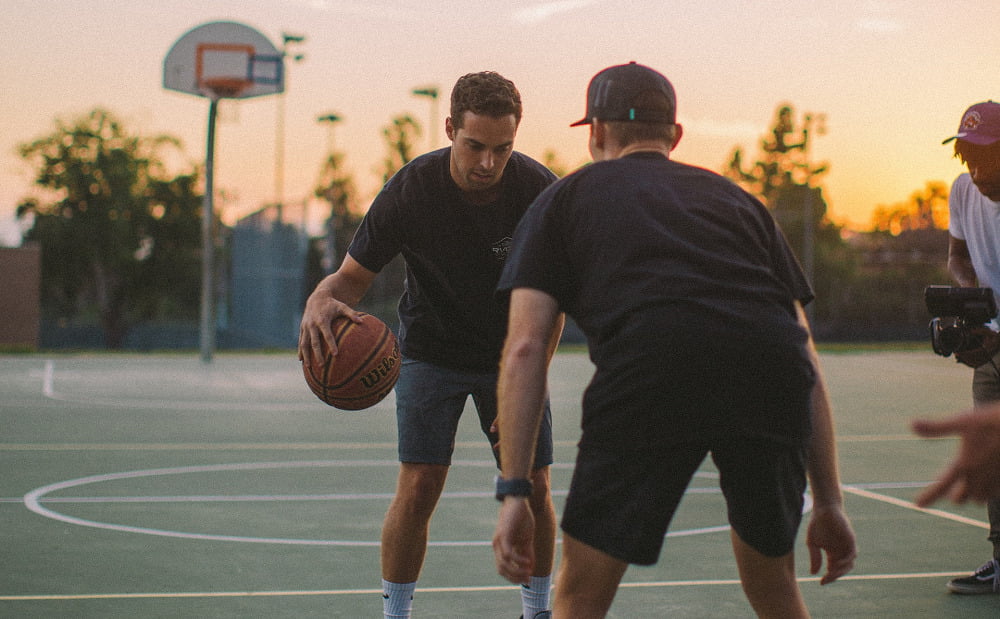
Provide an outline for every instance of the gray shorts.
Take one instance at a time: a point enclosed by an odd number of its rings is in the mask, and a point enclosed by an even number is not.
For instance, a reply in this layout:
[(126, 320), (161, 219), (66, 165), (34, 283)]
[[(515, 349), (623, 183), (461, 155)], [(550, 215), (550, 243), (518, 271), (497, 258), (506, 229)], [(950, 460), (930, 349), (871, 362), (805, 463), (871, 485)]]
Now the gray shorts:
[[(489, 431), (497, 415), (497, 372), (477, 372), (454, 370), (419, 360), (403, 358), (399, 378), (395, 385), (399, 458), (400, 462), (450, 465), (459, 421), (470, 395), (478, 413), (480, 427), (488, 439), (494, 458), (498, 459), (498, 453), (492, 449), (499, 437)], [(546, 400), (545, 413), (540, 428), (534, 463), (536, 469), (553, 463), (552, 423), (549, 404)]]

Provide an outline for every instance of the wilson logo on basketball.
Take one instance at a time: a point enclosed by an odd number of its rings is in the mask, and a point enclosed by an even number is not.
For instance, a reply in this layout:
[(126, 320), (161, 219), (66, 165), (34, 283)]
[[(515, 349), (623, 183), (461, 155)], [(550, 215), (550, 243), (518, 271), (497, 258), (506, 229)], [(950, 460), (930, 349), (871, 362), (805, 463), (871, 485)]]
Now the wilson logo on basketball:
[(361, 377), (361, 383), (366, 388), (372, 388), (380, 382), (393, 375), (393, 370), (396, 366), (399, 355), (398, 346), (394, 348), (392, 355), (383, 359), (372, 371)]

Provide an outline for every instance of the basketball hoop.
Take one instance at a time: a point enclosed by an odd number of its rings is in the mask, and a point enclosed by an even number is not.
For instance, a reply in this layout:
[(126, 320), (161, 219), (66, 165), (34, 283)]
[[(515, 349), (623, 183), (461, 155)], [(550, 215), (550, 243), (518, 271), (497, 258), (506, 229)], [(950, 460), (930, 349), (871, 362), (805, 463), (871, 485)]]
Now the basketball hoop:
[(266, 37), (252, 28), (236, 22), (219, 21), (207, 23), (192, 29), (175, 42), (165, 56), (163, 66), (163, 86), (167, 89), (210, 99), (205, 162), (205, 188), (202, 204), (202, 261), (200, 345), (202, 361), (210, 362), (215, 346), (214, 289), (213, 278), (213, 199), (214, 135), (220, 99), (243, 99), (284, 92), (283, 56)]

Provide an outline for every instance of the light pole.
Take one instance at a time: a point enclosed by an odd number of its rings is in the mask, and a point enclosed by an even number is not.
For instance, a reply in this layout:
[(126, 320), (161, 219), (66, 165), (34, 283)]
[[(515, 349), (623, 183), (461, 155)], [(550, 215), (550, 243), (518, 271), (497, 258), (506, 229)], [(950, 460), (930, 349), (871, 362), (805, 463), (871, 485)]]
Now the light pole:
[[(336, 262), (337, 253), (336, 242), (336, 232), (338, 224), (335, 204), (331, 199), (330, 204), (330, 215), (327, 221), (327, 237), (324, 250), (324, 254), (321, 263), (326, 273), (333, 273)], [(328, 165), (334, 166), (334, 125), (343, 118), (331, 112), (318, 117), (317, 121), (328, 125), (327, 145), (328, 157)]]
[(428, 139), (429, 145), (429, 150), (433, 150), (438, 142), (437, 128), (438, 112), (438, 105), (439, 89), (435, 86), (425, 86), (427, 87), (415, 88), (410, 93), (415, 96), (428, 97), (431, 101), (431, 113), (428, 128), (429, 135)]
[[(278, 222), (282, 221), (282, 212), (284, 200), (284, 185), (285, 109), (285, 95), (288, 85), (288, 72), (286, 67), (284, 79), (285, 89), (278, 97), (276, 128), (275, 163), (275, 194), (274, 198), (278, 211)], [(304, 54), (289, 55), (288, 49), (291, 44), (302, 44), (305, 40), (305, 36), (295, 35), (283, 32), (280, 53), (283, 63), (285, 58), (290, 58), (296, 62), (300, 62), (305, 58)]]
[(332, 155), (334, 151), (334, 124), (342, 120), (342, 118), (335, 113), (331, 112), (326, 114), (322, 115), (317, 118), (317, 122), (328, 124), (327, 149), (328, 155)]

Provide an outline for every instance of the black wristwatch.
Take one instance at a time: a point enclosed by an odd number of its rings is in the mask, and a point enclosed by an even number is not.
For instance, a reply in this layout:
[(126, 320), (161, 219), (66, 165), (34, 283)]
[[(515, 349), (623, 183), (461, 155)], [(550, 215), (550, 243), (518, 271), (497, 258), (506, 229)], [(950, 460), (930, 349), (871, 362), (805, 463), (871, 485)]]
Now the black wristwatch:
[(495, 481), (496, 485), (496, 491), (495, 496), (498, 501), (502, 501), (506, 496), (525, 497), (530, 497), (533, 491), (533, 485), (530, 479), (523, 478), (511, 479), (507, 479), (497, 476)]

